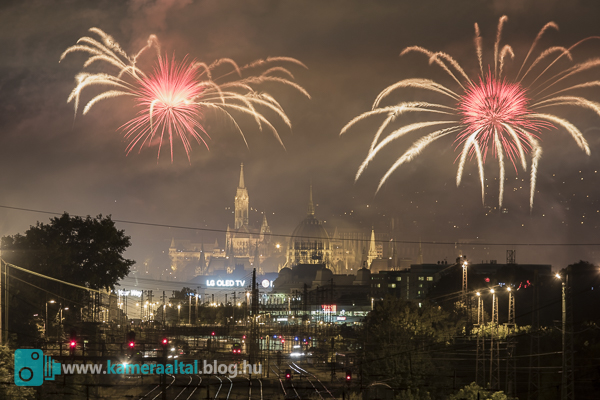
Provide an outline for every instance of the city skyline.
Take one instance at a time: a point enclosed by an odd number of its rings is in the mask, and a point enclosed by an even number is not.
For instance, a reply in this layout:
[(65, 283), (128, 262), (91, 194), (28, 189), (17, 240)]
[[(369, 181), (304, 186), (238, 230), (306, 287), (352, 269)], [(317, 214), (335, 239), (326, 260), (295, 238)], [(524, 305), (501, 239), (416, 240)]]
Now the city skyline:
[[(342, 224), (365, 231), (384, 231), (391, 218), (397, 220), (398, 241), (423, 242), (426, 263), (439, 259), (428, 255), (429, 242), (453, 243), (463, 240), (516, 244), (517, 262), (550, 264), (559, 269), (582, 258), (597, 264), (600, 257), (595, 246), (522, 246), (526, 244), (593, 244), (600, 222), (598, 115), (574, 109), (560, 110), (581, 128), (590, 144), (591, 156), (584, 156), (570, 138), (556, 129), (543, 136), (544, 158), (540, 163), (535, 206), (530, 214), (528, 174), (507, 169), (504, 204), (507, 214), (497, 210), (497, 176), (490, 174), (485, 207), (481, 203), (477, 167), (467, 164), (461, 186), (456, 188), (455, 146), (437, 145), (392, 175), (379, 193), (375, 194), (380, 177), (405, 147), (391, 148), (355, 182), (354, 177), (379, 122), (366, 123), (340, 137), (340, 129), (355, 116), (369, 110), (378, 93), (394, 82), (413, 77), (437, 79), (452, 84), (419, 56), (398, 56), (405, 47), (416, 45), (450, 53), (464, 60), (474, 60), (473, 23), (480, 24), (485, 49), (491, 49), (499, 16), (508, 15), (503, 35), (514, 47), (519, 63), (541, 26), (554, 20), (561, 30), (547, 33), (543, 45), (569, 46), (582, 38), (600, 34), (592, 21), (600, 6), (579, 2), (576, 7), (548, 1), (541, 10), (536, 2), (496, 2), (474, 5), (466, 1), (451, 5), (435, 5), (443, 10), (432, 14), (427, 6), (384, 2), (372, 7), (354, 1), (342, 10), (339, 4), (279, 4), (261, 0), (253, 3), (167, 1), (152, 3), (133, 2), (116, 5), (16, 2), (3, 5), (1, 36), (8, 55), (0, 64), (0, 112), (3, 144), (0, 153), (7, 172), (0, 178), (3, 194), (0, 205), (78, 215), (112, 215), (113, 219), (201, 229), (223, 229), (234, 220), (231, 213), (240, 162), (245, 164), (246, 182), (258, 225), (265, 211), (273, 234), (287, 236), (304, 217), (310, 181), (313, 185), (316, 214), (330, 232)], [(285, 150), (270, 133), (247, 127), (248, 148), (228, 123), (211, 118), (210, 151), (194, 146), (188, 163), (184, 150), (178, 147), (172, 164), (168, 156), (157, 161), (153, 150), (125, 154), (126, 143), (118, 129), (137, 112), (126, 100), (97, 105), (86, 116), (73, 119), (73, 108), (66, 102), (83, 57), (57, 61), (64, 50), (95, 26), (113, 36), (127, 52), (137, 50), (152, 33), (157, 36), (165, 53), (210, 61), (228, 56), (242, 64), (272, 56), (291, 56), (303, 62), (309, 69), (294, 70), (295, 80), (311, 94), (312, 100), (273, 87), (293, 126), (277, 125)], [(127, 255), (141, 265), (148, 261), (156, 268), (169, 259), (160, 252), (167, 251), (172, 238), (203, 237), (203, 232), (117, 223), (133, 240)], [(4, 208), (0, 210), (0, 235), (20, 234), (38, 221), (46, 223), (49, 216)], [(589, 43), (573, 56), (580, 61), (600, 53), (599, 43)], [(508, 246), (494, 246), (488, 259), (503, 260)], [(465, 68), (476, 72), (477, 62), (468, 62)], [(401, 100), (413, 99), (414, 92)]]

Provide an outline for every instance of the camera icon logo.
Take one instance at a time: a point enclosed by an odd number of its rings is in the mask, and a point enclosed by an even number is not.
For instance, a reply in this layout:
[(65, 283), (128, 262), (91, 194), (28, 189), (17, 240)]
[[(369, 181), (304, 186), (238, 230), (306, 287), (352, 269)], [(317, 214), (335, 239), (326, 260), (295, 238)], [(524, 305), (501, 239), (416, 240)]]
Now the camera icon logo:
[(61, 364), (53, 360), (48, 356), (44, 356), (42, 350), (38, 349), (16, 349), (14, 357), (14, 381), (17, 386), (40, 386), (46, 380), (54, 380), (56, 375), (61, 375)]

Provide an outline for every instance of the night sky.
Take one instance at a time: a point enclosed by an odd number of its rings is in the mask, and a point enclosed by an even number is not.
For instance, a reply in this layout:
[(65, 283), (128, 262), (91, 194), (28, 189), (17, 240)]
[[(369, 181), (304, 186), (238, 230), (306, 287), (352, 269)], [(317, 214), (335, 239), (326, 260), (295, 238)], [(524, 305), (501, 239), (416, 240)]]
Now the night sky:
[[(556, 268), (581, 260), (600, 262), (599, 246), (523, 246), (527, 244), (599, 243), (600, 211), (600, 118), (592, 112), (566, 106), (553, 111), (574, 123), (588, 139), (592, 154), (588, 158), (564, 129), (553, 129), (540, 135), (544, 152), (540, 165), (533, 213), (529, 211), (529, 174), (508, 167), (505, 194), (506, 215), (492, 208), (497, 205), (497, 164), (491, 156), (486, 164), (488, 183), (486, 206), (482, 206), (476, 165), (468, 162), (461, 187), (455, 187), (456, 153), (452, 137), (436, 142), (415, 159), (395, 172), (378, 194), (374, 194), (381, 176), (419, 135), (412, 135), (388, 147), (355, 183), (353, 178), (368, 149), (381, 118), (367, 120), (340, 137), (340, 129), (352, 118), (370, 109), (376, 96), (388, 86), (402, 79), (417, 77), (432, 79), (457, 90), (456, 85), (437, 67), (429, 66), (425, 56), (417, 54), (398, 56), (405, 47), (415, 45), (452, 54), (472, 76), (479, 70), (473, 43), (475, 21), (482, 29), (485, 62), (490, 62), (498, 17), (508, 15), (502, 42), (513, 45), (516, 60), (507, 63), (507, 76), (514, 76), (536, 34), (547, 21), (557, 22), (561, 31), (548, 31), (538, 47), (568, 46), (588, 36), (600, 35), (598, 1), (511, 0), (403, 1), (182, 1), (4, 1), (0, 6), (0, 205), (79, 215), (111, 214), (114, 219), (169, 225), (172, 229), (119, 223), (133, 241), (127, 256), (153, 269), (166, 266), (170, 238), (224, 242), (224, 234), (175, 227), (222, 229), (233, 222), (232, 209), (240, 165), (243, 161), (253, 221), (259, 222), (265, 212), (273, 233), (288, 235), (305, 215), (311, 179), (317, 215), (331, 232), (335, 227), (387, 231), (391, 216), (397, 220), (398, 241), (423, 241), (425, 262), (434, 262), (441, 258), (430, 243), (474, 240), (495, 245), (474, 252), (472, 260), (493, 259), (504, 261), (506, 249), (515, 248), (519, 263), (550, 263)], [(264, 88), (279, 100), (293, 123), (291, 132), (281, 121), (276, 124), (286, 148), (282, 148), (268, 131), (260, 132), (250, 120), (242, 120), (250, 148), (224, 118), (207, 118), (206, 125), (211, 136), (210, 151), (195, 145), (189, 163), (181, 146), (175, 148), (174, 163), (165, 152), (158, 161), (156, 147), (125, 155), (126, 143), (118, 128), (136, 115), (135, 103), (128, 99), (109, 99), (98, 104), (85, 116), (79, 113), (73, 121), (73, 106), (66, 101), (86, 57), (82, 54), (72, 54), (59, 64), (60, 54), (95, 26), (110, 34), (129, 54), (139, 51), (151, 33), (157, 35), (164, 53), (210, 62), (223, 57), (232, 58), (240, 65), (271, 56), (290, 56), (302, 61), (309, 68), (290, 67), (296, 79), (312, 96), (310, 100), (289, 88), (272, 85)], [(0, 208), (0, 235), (21, 233), (37, 221), (47, 222), (50, 215)], [(590, 41), (573, 52), (575, 62), (600, 56), (600, 40)], [(394, 101), (424, 100), (422, 91), (406, 90), (395, 94)], [(583, 74), (580, 81), (600, 79), (600, 67)], [(600, 102), (599, 88), (585, 90), (586, 98)], [(451, 260), (453, 246), (446, 246)]]

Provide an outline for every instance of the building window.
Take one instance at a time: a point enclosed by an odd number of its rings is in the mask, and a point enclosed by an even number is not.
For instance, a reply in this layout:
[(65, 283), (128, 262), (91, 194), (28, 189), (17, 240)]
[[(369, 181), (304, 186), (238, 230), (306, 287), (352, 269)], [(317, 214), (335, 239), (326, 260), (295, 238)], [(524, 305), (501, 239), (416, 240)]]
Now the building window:
[(427, 279), (427, 281), (433, 281), (433, 277), (432, 276), (428, 276)]
[(400, 277), (396, 277), (396, 281), (401, 281), (402, 278)]
[(419, 285), (419, 288), (422, 288), (423, 286), (423, 285), (421, 282)]
[(394, 283), (390, 284), (388, 284), (388, 288), (396, 288), (396, 284)]
[(418, 277), (419, 282), (420, 281), (422, 281), (426, 278), (422, 276)]
[(377, 284), (377, 287), (380, 288), (381, 286), (381, 284)]

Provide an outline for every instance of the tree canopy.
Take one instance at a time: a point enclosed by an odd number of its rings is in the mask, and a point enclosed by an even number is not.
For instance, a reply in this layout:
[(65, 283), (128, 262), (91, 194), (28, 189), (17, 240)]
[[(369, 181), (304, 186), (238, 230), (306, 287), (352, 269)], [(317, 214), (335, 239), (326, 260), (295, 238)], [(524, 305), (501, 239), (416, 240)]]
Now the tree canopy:
[[(15, 265), (60, 280), (92, 289), (113, 289), (119, 280), (126, 277), (135, 261), (123, 258), (124, 252), (131, 246), (130, 237), (125, 235), (123, 230), (117, 229), (110, 216), (85, 217), (73, 216), (65, 213), (59, 217), (51, 218), (50, 223), (39, 223), (29, 228), (24, 234), (2, 237), (2, 260)], [(88, 297), (86, 291), (11, 268), (9, 278), (10, 309), (11, 315), (23, 315), (31, 318), (16, 319), (10, 328), (11, 332), (23, 335), (31, 339), (36, 337), (35, 324), (32, 320), (34, 315), (43, 316), (47, 306), (48, 312), (57, 310), (58, 304), (72, 307), (72, 311), (67, 314), (75, 317), (77, 308), (85, 306), (85, 301)], [(50, 300), (56, 303), (47, 305)]]
[(447, 312), (438, 306), (427, 303), (412, 303), (393, 297), (388, 297), (382, 301), (375, 303), (374, 309), (365, 320), (363, 336), (364, 347), (361, 364), (363, 373), (386, 382), (396, 389), (407, 390), (413, 395), (416, 388), (424, 389), (417, 397), (424, 400), (429, 396), (428, 392), (437, 392), (447, 387), (447, 379), (443, 373), (444, 363), (435, 359), (434, 354), (444, 350), (452, 342), (454, 337), (462, 330), (464, 323), (458, 315)]

